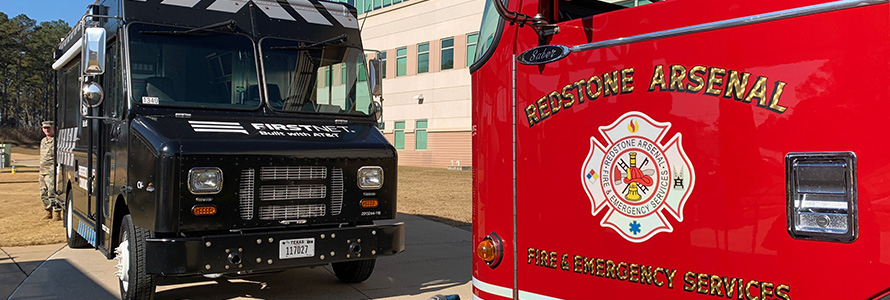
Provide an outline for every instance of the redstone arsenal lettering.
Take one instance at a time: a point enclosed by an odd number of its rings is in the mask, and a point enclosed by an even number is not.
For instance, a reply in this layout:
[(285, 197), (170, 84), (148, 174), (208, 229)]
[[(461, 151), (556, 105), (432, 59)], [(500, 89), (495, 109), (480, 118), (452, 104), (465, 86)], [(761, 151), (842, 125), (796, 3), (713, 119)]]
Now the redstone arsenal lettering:
[[(697, 94), (751, 104), (775, 113), (783, 114), (788, 107), (781, 105), (781, 98), (787, 83), (782, 81), (770, 80), (767, 76), (719, 67), (700, 65), (689, 66), (677, 64), (673, 65), (656, 65), (648, 83), (645, 87), (647, 92), (667, 92)], [(562, 111), (599, 99), (635, 92), (635, 69), (630, 67), (594, 74), (586, 78), (580, 78), (559, 87), (528, 104), (524, 110), (530, 127), (557, 115)]]

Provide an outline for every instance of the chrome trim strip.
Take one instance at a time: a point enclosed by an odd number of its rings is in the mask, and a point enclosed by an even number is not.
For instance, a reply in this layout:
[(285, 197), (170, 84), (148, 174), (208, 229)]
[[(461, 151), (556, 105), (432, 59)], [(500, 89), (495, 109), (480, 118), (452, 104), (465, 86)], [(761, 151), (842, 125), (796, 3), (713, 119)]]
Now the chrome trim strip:
[(887, 3), (889, 0), (840, 0), (826, 3), (790, 9), (761, 14), (713, 22), (666, 30), (626, 37), (607, 40), (574, 46), (571, 47), (572, 52), (576, 52), (657, 39), (732, 27), (742, 26), (809, 15), (858, 7)]
[(513, 230), (512, 234), (513, 270), (513, 288), (512, 299), (518, 299), (519, 295), (518, 290), (518, 267), (519, 263), (518, 248), (518, 234), (517, 230), (518, 226), (517, 201), (517, 134), (517, 115), (516, 111), (517, 105), (517, 59), (516, 54), (512, 54), (512, 88), (511, 105), (513, 113), (511, 114), (512, 124), (511, 128), (512, 134), (512, 186)]

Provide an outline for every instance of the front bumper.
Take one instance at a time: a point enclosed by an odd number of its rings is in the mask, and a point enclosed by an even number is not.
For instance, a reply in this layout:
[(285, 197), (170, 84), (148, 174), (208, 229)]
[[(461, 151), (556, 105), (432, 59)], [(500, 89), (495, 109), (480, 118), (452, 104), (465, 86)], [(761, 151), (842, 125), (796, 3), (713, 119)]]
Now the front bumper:
[[(146, 240), (146, 273), (165, 276), (224, 273), (250, 274), (254, 272), (323, 265), (329, 263), (368, 259), (400, 253), (405, 249), (405, 228), (403, 222), (391, 224), (363, 226), (344, 228), (300, 230), (265, 233), (256, 233), (217, 235), (192, 238), (154, 239), (150, 238)], [(302, 258), (279, 259), (279, 240), (314, 238), (315, 247), (314, 256)]]

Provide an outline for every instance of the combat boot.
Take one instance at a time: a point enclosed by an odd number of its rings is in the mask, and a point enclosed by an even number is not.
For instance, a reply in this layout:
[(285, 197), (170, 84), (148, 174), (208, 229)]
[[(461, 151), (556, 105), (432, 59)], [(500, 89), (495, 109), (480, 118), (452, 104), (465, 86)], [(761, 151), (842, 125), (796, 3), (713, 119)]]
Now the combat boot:
[(53, 215), (52, 210), (45, 210), (46, 214), (44, 218), (42, 219), (46, 219), (48, 220), (53, 218)]
[(53, 216), (52, 220), (55, 221), (62, 221), (61, 212), (62, 211), (53, 211)]

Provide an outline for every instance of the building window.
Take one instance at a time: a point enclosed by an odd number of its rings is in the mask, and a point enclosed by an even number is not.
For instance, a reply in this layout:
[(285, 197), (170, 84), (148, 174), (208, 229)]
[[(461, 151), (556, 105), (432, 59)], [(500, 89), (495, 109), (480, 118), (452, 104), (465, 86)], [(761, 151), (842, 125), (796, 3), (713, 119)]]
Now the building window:
[(405, 148), (405, 121), (396, 121), (394, 124), (394, 144), (395, 148), (400, 150)]
[(417, 62), (418, 60), (417, 69), (417, 74), (429, 72), (429, 43), (418, 44), (418, 49)]
[(373, 9), (378, 9), (382, 7), (382, 0), (373, 0)]
[(383, 51), (379, 53), (377, 57), (381, 62), (381, 69), (383, 70), (378, 70), (382, 72), (382, 77), (385, 78), (386, 78), (386, 73), (387, 65), (386, 60), (387, 52), (385, 51)]
[(406, 46), (401, 48), (396, 49), (397, 59), (397, 64), (396, 77), (403, 76), (407, 75), (406, 74), (407, 68), (407, 50)]
[(415, 137), (415, 150), (427, 150), (427, 143), (428, 139), (427, 132), (428, 120), (416, 120)]
[(391, 5), (392, 5), (392, 0), (383, 0), (383, 7), (387, 7)]
[(342, 63), (340, 67), (341, 75), (341, 85), (345, 85), (347, 80), (347, 67), (346, 63)]
[(441, 64), (440, 69), (443, 70), (453, 69), (453, 62), (454, 52), (453, 48), (454, 44), (454, 38), (449, 38), (441, 40)]
[(478, 40), (478, 33), (472, 33), (467, 36), (467, 55), (466, 66), (469, 66), (475, 61), (476, 47)]

